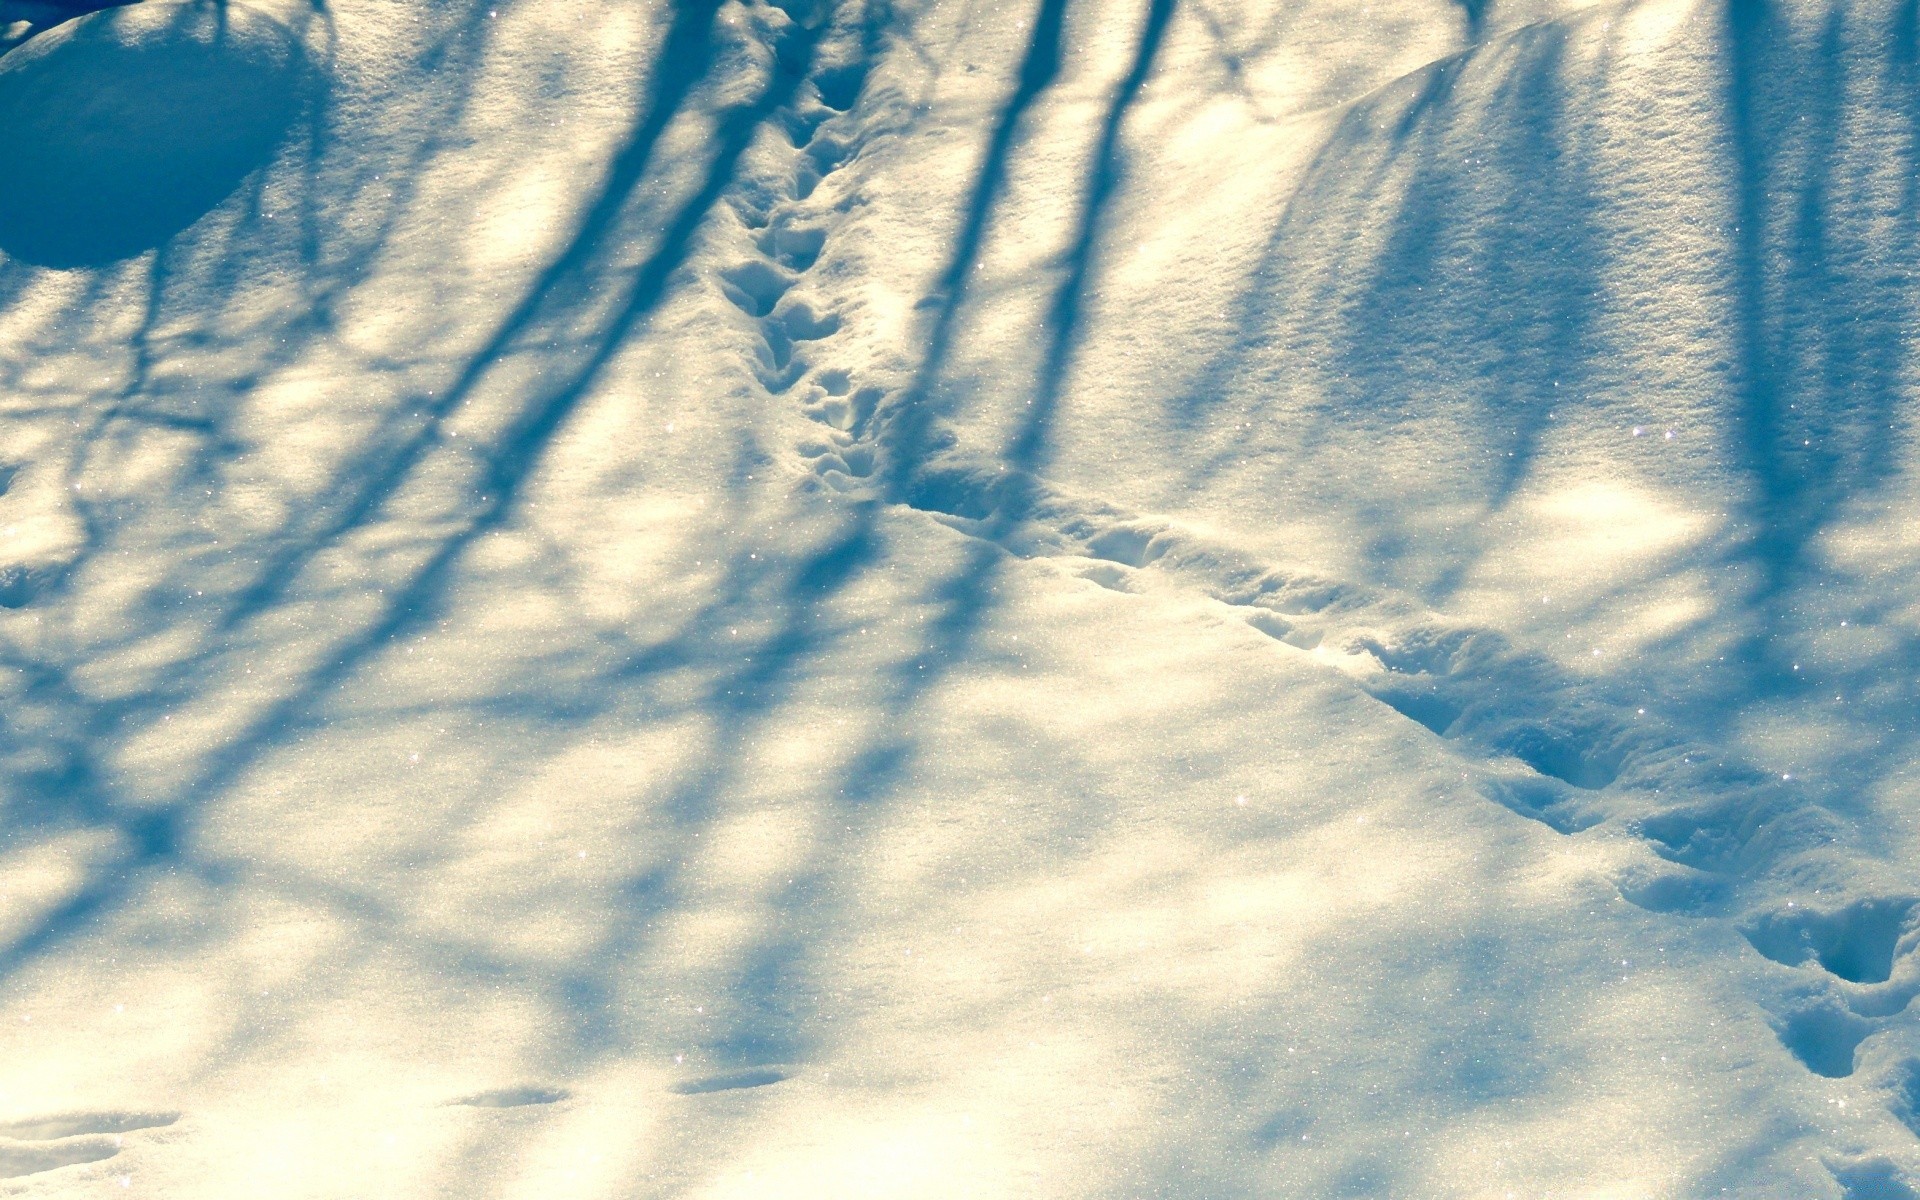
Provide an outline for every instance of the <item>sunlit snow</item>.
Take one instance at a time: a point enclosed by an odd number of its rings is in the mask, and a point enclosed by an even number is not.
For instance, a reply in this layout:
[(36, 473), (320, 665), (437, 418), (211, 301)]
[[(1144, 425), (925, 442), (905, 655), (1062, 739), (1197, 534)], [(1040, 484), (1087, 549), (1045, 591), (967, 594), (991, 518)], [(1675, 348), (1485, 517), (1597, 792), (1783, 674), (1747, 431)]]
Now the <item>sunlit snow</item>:
[(1920, 381), (1920, 6), (1907, 0), (215, 0), (0, 0), (0, 1190), (47, 1197), (1712, 1197), (1915, 1200), (1920, 1158), (1920, 448), (1906, 408)]

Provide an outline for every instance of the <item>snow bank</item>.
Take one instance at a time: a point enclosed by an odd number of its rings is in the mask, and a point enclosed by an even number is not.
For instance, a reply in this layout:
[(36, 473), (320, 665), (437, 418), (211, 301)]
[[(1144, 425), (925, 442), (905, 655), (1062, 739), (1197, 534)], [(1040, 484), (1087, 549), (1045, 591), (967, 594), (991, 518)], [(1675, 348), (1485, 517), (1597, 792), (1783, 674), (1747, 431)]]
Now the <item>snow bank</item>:
[(139, 5), (102, 10), (60, 24), (0, 58), (0, 156), (9, 164), (0, 197), (0, 251), (24, 261), (63, 268), (109, 262), (151, 249), (201, 217), (266, 160), (290, 126), (313, 79), (295, 5), (265, 6), (221, 0), (150, 0)]

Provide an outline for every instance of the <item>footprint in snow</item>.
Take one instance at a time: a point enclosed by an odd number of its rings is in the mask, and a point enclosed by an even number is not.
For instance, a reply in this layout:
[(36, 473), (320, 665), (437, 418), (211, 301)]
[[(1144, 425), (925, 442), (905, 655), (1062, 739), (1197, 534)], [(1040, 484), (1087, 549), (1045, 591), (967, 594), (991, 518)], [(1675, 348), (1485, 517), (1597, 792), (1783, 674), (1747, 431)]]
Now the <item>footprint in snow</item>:
[(0, 1178), (18, 1178), (115, 1157), (122, 1148), (122, 1133), (171, 1125), (179, 1119), (179, 1113), (118, 1111), (59, 1114), (0, 1123)]
[(786, 1072), (771, 1068), (755, 1068), (683, 1081), (670, 1087), (671, 1092), (683, 1095), (697, 1095), (725, 1091), (759, 1088), (782, 1082), (789, 1078)]
[(571, 1093), (565, 1089), (538, 1085), (526, 1085), (481, 1092), (449, 1102), (451, 1106), (494, 1109), (513, 1108), (553, 1104), (570, 1098)]

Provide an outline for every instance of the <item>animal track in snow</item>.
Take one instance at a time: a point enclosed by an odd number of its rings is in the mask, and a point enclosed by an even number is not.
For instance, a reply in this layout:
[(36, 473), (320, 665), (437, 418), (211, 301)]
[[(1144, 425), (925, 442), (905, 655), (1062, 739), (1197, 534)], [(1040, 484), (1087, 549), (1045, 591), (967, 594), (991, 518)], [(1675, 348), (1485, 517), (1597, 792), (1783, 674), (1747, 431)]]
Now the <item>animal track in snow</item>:
[(1274, 639), (1304, 650), (1313, 650), (1321, 644), (1322, 636), (1315, 631), (1299, 628), (1271, 609), (1255, 608), (1246, 618), (1249, 625), (1258, 631)]
[[(752, 243), (758, 256), (719, 272), (720, 288), (734, 304), (758, 322), (760, 341), (754, 348), (756, 377), (769, 394), (780, 395), (790, 391), (812, 369), (812, 362), (797, 350), (802, 343), (822, 341), (839, 331), (841, 319), (837, 313), (816, 311), (811, 303), (800, 301), (780, 307), (788, 291), (818, 262), (831, 232), (793, 204), (803, 203), (853, 152), (857, 143), (826, 132), (824, 126), (841, 111), (824, 98), (844, 99), (851, 106), (865, 77), (864, 66), (850, 75), (838, 74), (842, 68), (828, 68), (816, 88), (823, 98), (819, 104), (801, 103), (779, 113), (793, 147), (791, 170), (784, 185), (758, 180), (742, 181), (730, 202), (746, 226), (757, 231)], [(823, 476), (837, 470), (853, 478), (845, 455), (813, 455)], [(851, 420), (851, 406), (822, 405), (821, 414), (831, 426), (836, 416)]]
[(1125, 593), (1131, 590), (1129, 583), (1130, 570), (1110, 561), (1095, 561), (1077, 571), (1080, 577), (1109, 590)]
[(0, 1137), (24, 1141), (48, 1141), (77, 1136), (116, 1134), (171, 1125), (178, 1121), (180, 1114), (176, 1112), (130, 1112), (69, 1113), (0, 1124)]
[(121, 1146), (117, 1140), (109, 1137), (84, 1137), (42, 1144), (26, 1145), (0, 1143), (0, 1178), (15, 1178), (43, 1173), (68, 1166), (100, 1161), (113, 1157), (120, 1152)]
[(1741, 930), (1755, 949), (1768, 958), (1791, 967), (1813, 962), (1838, 978), (1856, 984), (1881, 984), (1891, 979), (1897, 952), (1904, 941), (1910, 951), (1916, 937), (1915, 900), (1875, 898), (1858, 901), (1830, 913), (1797, 905), (1759, 918)]
[[(1605, 825), (1639, 836), (1666, 867), (1631, 866), (1616, 880), (1622, 897), (1655, 913), (1738, 921), (1742, 894), (1794, 889), (1801, 854), (1830, 847), (1847, 835), (1833, 816), (1777, 779), (1715, 752), (1607, 693), (1608, 682), (1577, 675), (1489, 630), (1453, 626), (1413, 602), (1365, 587), (1316, 578), (1250, 559), (1231, 547), (995, 466), (965, 467), (949, 462), (916, 473), (894, 497), (961, 531), (992, 540), (1017, 557), (1056, 560), (1084, 577), (1074, 559), (1102, 560), (1133, 589), (1146, 572), (1231, 607), (1252, 627), (1280, 642), (1317, 652), (1378, 700), (1449, 742), (1484, 756), (1479, 789), (1488, 799), (1567, 836)], [(1836, 1079), (1853, 1074), (1856, 1050), (1920, 991), (1920, 969), (1909, 986), (1902, 964), (1915, 945), (1913, 900), (1870, 898), (1841, 901), (1827, 915), (1786, 919), (1746, 916), (1740, 927), (1768, 957), (1813, 964), (1839, 982), (1774, 1000), (1774, 1027), (1784, 1048), (1813, 1073)]]
[(121, 1134), (171, 1125), (179, 1119), (179, 1113), (120, 1111), (116, 1112), (70, 1113), (0, 1123), (0, 1178), (16, 1178), (47, 1172), (67, 1166), (100, 1161), (116, 1156), (122, 1148)]
[(1488, 798), (1522, 816), (1538, 821), (1559, 833), (1571, 835), (1600, 824), (1604, 818), (1579, 806), (1562, 786), (1548, 780), (1536, 778), (1496, 778), (1485, 783), (1484, 791)]
[[(1357, 673), (1357, 680), (1373, 697), (1446, 739), (1467, 741), (1571, 788), (1600, 792), (1618, 780), (1628, 755), (1620, 742), (1627, 723), (1619, 713), (1578, 694), (1579, 683), (1561, 675), (1542, 656), (1523, 654), (1490, 632), (1447, 628), (1406, 604), (1326, 581), (1296, 579), (1240, 558), (1227, 548), (1201, 544), (1166, 523), (1131, 518), (1100, 505), (1078, 513), (1062, 494), (1037, 480), (981, 482), (978, 474), (952, 470), (922, 476), (907, 502), (960, 522), (976, 533), (989, 515), (1002, 509), (1005, 492), (1019, 491), (1033, 515), (1017, 538), (1056, 545), (1011, 548), (1027, 557), (1076, 554), (1139, 570), (1162, 564), (1167, 573), (1244, 612), (1253, 629), (1306, 651), (1336, 643), (1343, 657), (1373, 661), (1380, 670)], [(1546, 820), (1565, 832), (1599, 823), (1600, 817)], [(1531, 817), (1559, 804), (1511, 803), (1505, 794), (1499, 801)], [(1391, 637), (1377, 631), (1382, 619), (1399, 630)]]
[(499, 1109), (553, 1104), (570, 1098), (571, 1094), (566, 1089), (534, 1085), (528, 1085), (482, 1092), (450, 1102), (452, 1106)]
[(682, 1095), (695, 1095), (726, 1091), (758, 1088), (782, 1082), (789, 1078), (786, 1072), (771, 1068), (755, 1068), (684, 1081), (673, 1085), (669, 1090)]
[(865, 61), (817, 67), (813, 82), (817, 99), (805, 98), (777, 114), (792, 147), (784, 180), (758, 178), (742, 180), (728, 200), (749, 230), (755, 256), (719, 272), (718, 283), (730, 300), (755, 320), (760, 339), (752, 348), (754, 373), (769, 395), (784, 395), (810, 375), (813, 381), (799, 404), (800, 411), (824, 428), (823, 437), (803, 439), (795, 448), (821, 480), (841, 491), (856, 488), (873, 473), (875, 456), (864, 429), (884, 396), (880, 389), (854, 386), (852, 373), (831, 364), (816, 370), (810, 345), (831, 339), (842, 328), (842, 316), (807, 299), (788, 299), (788, 292), (817, 265), (832, 235), (832, 228), (802, 206), (822, 182), (852, 158), (861, 143), (858, 131), (830, 129), (832, 122), (855, 106), (869, 70)]
[(821, 103), (829, 109), (839, 112), (851, 111), (864, 88), (869, 66), (863, 59), (851, 63), (823, 68), (815, 74), (813, 82)]
[(829, 236), (824, 228), (784, 221), (769, 226), (755, 242), (761, 253), (789, 271), (803, 273), (811, 269), (818, 260)]
[[(754, 213), (756, 259), (723, 273), (723, 288), (759, 324), (758, 373), (769, 393), (784, 394), (810, 378), (797, 406), (822, 429), (795, 447), (823, 483), (914, 508), (964, 533), (991, 541), (1018, 558), (1053, 560), (1070, 573), (1116, 591), (1141, 591), (1159, 579), (1229, 606), (1255, 631), (1339, 669), (1372, 697), (1479, 763), (1477, 788), (1488, 800), (1566, 836), (1602, 827), (1637, 836), (1652, 853), (1619, 873), (1620, 896), (1653, 913), (1726, 921), (1769, 959), (1823, 974), (1816, 990), (1777, 999), (1770, 1007), (1782, 1045), (1815, 1074), (1836, 1078), (1853, 1073), (1856, 1049), (1910, 996), (1902, 994), (1913, 901), (1839, 897), (1822, 914), (1781, 914), (1755, 897), (1793, 892), (1802, 853), (1847, 837), (1837, 819), (1775, 777), (1746, 766), (1638, 709), (1607, 681), (1580, 674), (1491, 630), (1456, 625), (1390, 592), (1263, 563), (1225, 544), (1060, 488), (998, 462), (901, 452), (889, 435), (903, 430), (914, 448), (943, 443), (903, 408), (914, 394), (861, 385), (843, 363), (810, 364), (805, 346), (838, 333), (841, 317), (786, 295), (819, 260), (833, 233), (801, 206), (824, 179), (858, 156), (861, 135), (834, 118), (855, 108), (864, 78), (864, 67), (815, 71), (813, 84), (827, 113), (799, 108), (788, 114), (791, 175), (747, 183), (735, 208)], [(711, 1079), (675, 1090), (719, 1090)]]
[(723, 292), (742, 310), (757, 318), (767, 316), (794, 282), (794, 278), (772, 263), (762, 260), (750, 260), (720, 273)]
[(797, 341), (817, 341), (830, 337), (839, 330), (841, 322), (838, 314), (828, 313), (816, 315), (809, 304), (803, 301), (790, 306), (773, 318), (790, 340)]
[(1843, 1200), (1920, 1200), (1920, 1195), (1902, 1181), (1897, 1167), (1886, 1159), (1876, 1158), (1843, 1164), (1829, 1163), (1828, 1169), (1842, 1189)]
[(803, 411), (814, 420), (838, 432), (859, 439), (885, 394), (880, 388), (864, 387), (850, 392), (850, 378), (844, 370), (825, 370), (816, 373), (813, 381), (819, 390), (803, 407)]
[(1776, 1019), (1776, 1030), (1783, 1044), (1812, 1072), (1827, 1078), (1846, 1078), (1854, 1073), (1856, 1048), (1876, 1030), (1873, 1023), (1849, 1011), (1833, 997), (1822, 995), (1810, 998)]

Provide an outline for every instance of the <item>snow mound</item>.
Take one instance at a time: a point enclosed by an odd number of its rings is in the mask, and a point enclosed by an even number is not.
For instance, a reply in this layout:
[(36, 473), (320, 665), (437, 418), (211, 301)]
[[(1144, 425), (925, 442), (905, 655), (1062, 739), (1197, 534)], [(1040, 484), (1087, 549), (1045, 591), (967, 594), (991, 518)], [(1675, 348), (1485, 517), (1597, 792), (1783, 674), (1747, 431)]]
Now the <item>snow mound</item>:
[(297, 24), (261, 7), (208, 0), (152, 0), (142, 5), (94, 12), (61, 25), (0, 58), (0, 159), (12, 167), (0, 193), (0, 246), (9, 256), (46, 266), (71, 267), (112, 262), (150, 249), (195, 222), (268, 158), (297, 115), (313, 73)]

